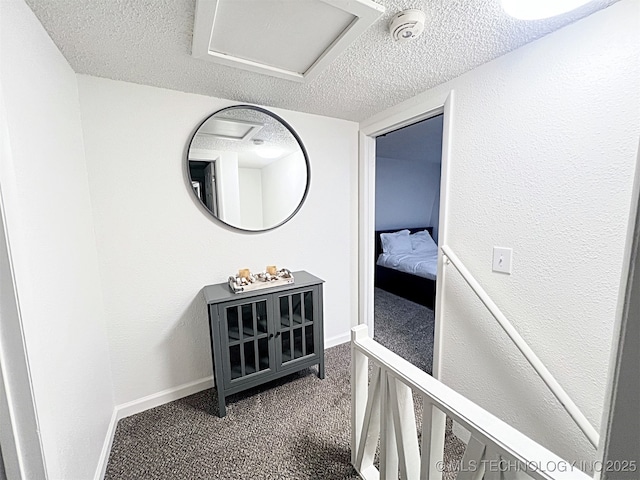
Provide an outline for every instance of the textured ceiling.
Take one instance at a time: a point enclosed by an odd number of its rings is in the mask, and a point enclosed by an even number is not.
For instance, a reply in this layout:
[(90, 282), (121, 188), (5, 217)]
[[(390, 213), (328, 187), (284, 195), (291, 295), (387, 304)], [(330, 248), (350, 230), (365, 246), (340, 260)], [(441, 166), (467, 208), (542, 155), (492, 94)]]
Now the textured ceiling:
[[(199, 134), (200, 128), (196, 133), (189, 149), (204, 150), (231, 151), (239, 154), (238, 159), (241, 167), (261, 168), (296, 151), (301, 152), (299, 144), (287, 127), (271, 116), (256, 110), (240, 108), (235, 108), (218, 112), (210, 118), (224, 118), (254, 122), (263, 126), (255, 136), (247, 140), (227, 140), (208, 135)], [(256, 153), (256, 146), (253, 140), (262, 140), (264, 145), (275, 147), (282, 153), (275, 158), (269, 159), (260, 157)]]
[[(503, 14), (498, 0), (376, 0), (387, 9), (381, 19), (351, 45), (330, 67), (309, 83), (301, 84), (198, 60), (190, 56), (195, 0), (26, 0), (76, 72), (113, 79), (224, 98), (241, 102), (277, 107), (359, 121), (430, 88), (616, 2), (618, 0), (595, 0), (571, 13), (551, 19), (536, 21), (520, 21)], [(411, 42), (393, 43), (387, 31), (387, 24), (394, 14), (406, 8), (420, 8), (428, 14), (425, 35)]]

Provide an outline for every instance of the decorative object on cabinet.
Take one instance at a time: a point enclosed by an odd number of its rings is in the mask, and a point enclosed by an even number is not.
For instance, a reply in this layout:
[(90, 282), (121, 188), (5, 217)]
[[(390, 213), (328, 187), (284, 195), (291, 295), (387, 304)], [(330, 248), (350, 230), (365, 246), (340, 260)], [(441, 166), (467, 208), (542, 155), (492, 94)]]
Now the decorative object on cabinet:
[[(249, 273), (246, 275), (230, 276), (228, 280), (228, 284), (231, 291), (235, 293), (240, 293), (283, 285), (294, 284), (294, 275), (287, 269), (281, 269), (273, 274), (266, 272), (258, 273), (256, 276)], [(239, 271), (244, 271), (249, 272), (249, 269)]]
[(203, 291), (208, 308), (215, 385), (218, 397), (218, 417), (226, 416), (226, 397), (318, 364), (318, 377), (324, 379), (323, 296), (323, 280), (303, 271), (293, 272), (297, 283), (276, 286), (267, 290), (250, 291), (236, 294), (231, 291), (227, 282), (205, 287)]
[(216, 219), (229, 226), (244, 231), (264, 231), (273, 229), (287, 222), (298, 212), (306, 198), (310, 183), (310, 165), (306, 150), (299, 136), (285, 120), (263, 108), (247, 105), (237, 105), (222, 109), (203, 120), (191, 137), (187, 153), (186, 170), (189, 188), (201, 206)]

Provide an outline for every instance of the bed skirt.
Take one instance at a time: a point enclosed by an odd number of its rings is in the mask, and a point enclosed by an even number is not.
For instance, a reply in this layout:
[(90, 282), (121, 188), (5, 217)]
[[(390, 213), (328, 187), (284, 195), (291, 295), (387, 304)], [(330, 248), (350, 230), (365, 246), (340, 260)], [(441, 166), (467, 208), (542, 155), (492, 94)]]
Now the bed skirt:
[(435, 281), (378, 265), (375, 266), (375, 286), (386, 291), (427, 307), (433, 310), (435, 302), (436, 281)]

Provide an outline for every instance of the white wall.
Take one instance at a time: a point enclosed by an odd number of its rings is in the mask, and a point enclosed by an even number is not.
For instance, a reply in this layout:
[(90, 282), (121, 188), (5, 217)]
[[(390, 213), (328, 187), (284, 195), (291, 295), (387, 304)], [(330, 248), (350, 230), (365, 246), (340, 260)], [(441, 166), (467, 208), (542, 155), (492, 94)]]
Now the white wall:
[(260, 234), (248, 234), (228, 229), (214, 220), (199, 207), (186, 182), (183, 165), (188, 138), (194, 127), (209, 114), (232, 103), (224, 100), (85, 76), (78, 76), (86, 154), (107, 315), (115, 387), (116, 403), (120, 404), (212, 375), (207, 315), (201, 290), (206, 285), (224, 281), (242, 266), (257, 270), (272, 264), (296, 270), (307, 270), (325, 280), (325, 338), (330, 341), (340, 338), (346, 340), (351, 323), (357, 321), (357, 123), (277, 109), (272, 109), (297, 131), (308, 150), (311, 163), (311, 191), (302, 209), (290, 222), (275, 230)]
[(433, 206), (440, 191), (440, 164), (427, 162), (426, 158), (404, 159), (376, 157), (376, 230), (382, 230), (398, 228), (431, 226)]
[(47, 470), (50, 479), (84, 479), (93, 478), (113, 410), (112, 384), (106, 331), (81, 127), (76, 75), (59, 52), (31, 11), (22, 0), (1, 1), (0, 30), (0, 81), (10, 144), (9, 156), (3, 151), (0, 181), (6, 213), (6, 221), (32, 382)]
[[(455, 89), (447, 244), (454, 250), (568, 392), (596, 428), (601, 420), (613, 325), (618, 311), (618, 296), (640, 129), (640, 1), (625, 0), (493, 61), (424, 94), (424, 98)], [(559, 454), (570, 459), (594, 459), (594, 451), (565, 412), (450, 265), (446, 269), (442, 359), (443, 381)], [(513, 247), (513, 275), (491, 273), (492, 246)]]
[(219, 155), (216, 164), (216, 186), (218, 197), (218, 203), (219, 215), (222, 220), (231, 225), (238, 225), (242, 224), (241, 215), (240, 191), (238, 165), (238, 156), (236, 152), (221, 151), (214, 154)]
[(304, 194), (307, 176), (305, 159), (301, 151), (297, 151), (277, 161), (273, 162), (262, 169), (263, 197), (263, 212), (265, 225), (270, 226), (279, 224), (288, 218), (297, 208)]
[(436, 116), (390, 132), (376, 138), (375, 198), (375, 230), (388, 230), (409, 227), (433, 226), (433, 237), (438, 240), (438, 214), (440, 187), (440, 174), (442, 153), (443, 115)]
[(264, 224), (263, 220), (262, 197), (262, 174), (261, 169), (255, 168), (238, 168), (239, 194), (239, 200), (241, 224), (245, 229), (262, 229)]

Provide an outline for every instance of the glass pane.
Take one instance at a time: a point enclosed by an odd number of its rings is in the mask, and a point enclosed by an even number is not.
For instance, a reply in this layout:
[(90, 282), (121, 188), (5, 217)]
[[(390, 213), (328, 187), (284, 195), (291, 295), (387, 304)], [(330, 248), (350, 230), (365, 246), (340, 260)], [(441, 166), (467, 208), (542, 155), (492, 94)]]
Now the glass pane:
[(259, 369), (260, 370), (265, 370), (269, 368), (269, 359), (268, 338), (262, 338), (258, 340)]
[(228, 335), (230, 340), (239, 340), (238, 312), (238, 310), (236, 306), (225, 308), (226, 312), (227, 323)]
[(294, 324), (302, 324), (302, 304), (301, 306), (302, 298), (302, 294), (292, 294), (293, 320)]
[(291, 350), (290, 336), (288, 331), (282, 333), (281, 337), (282, 341), (282, 363), (288, 362), (292, 359)]
[(245, 372), (246, 375), (256, 372), (255, 355), (255, 341), (249, 341), (244, 343)]
[(305, 336), (306, 354), (309, 355), (314, 353), (314, 345), (313, 330), (313, 326), (308, 326), (306, 327), (305, 328)]
[(245, 304), (241, 306), (242, 316), (243, 332), (244, 336), (254, 336), (253, 317), (253, 304)]
[(256, 303), (257, 327), (258, 333), (267, 333), (267, 305), (266, 301), (261, 301)]
[(241, 366), (240, 347), (238, 344), (233, 346), (229, 347), (230, 360), (231, 372), (231, 379), (235, 379), (241, 377)]
[(314, 322), (313, 313), (313, 293), (310, 291), (304, 293), (304, 316), (306, 322)]
[(289, 296), (280, 297), (280, 311), (281, 327), (289, 327), (290, 323), (289, 314)]
[(302, 356), (303, 356), (302, 345), (302, 328), (298, 328), (294, 330), (294, 358), (298, 358)]

